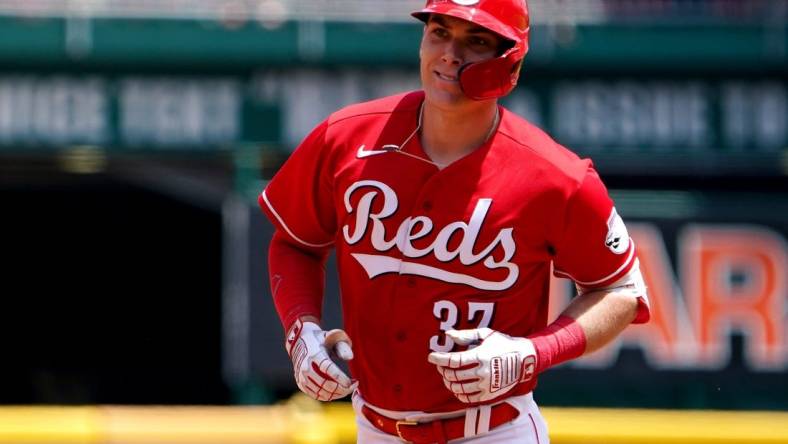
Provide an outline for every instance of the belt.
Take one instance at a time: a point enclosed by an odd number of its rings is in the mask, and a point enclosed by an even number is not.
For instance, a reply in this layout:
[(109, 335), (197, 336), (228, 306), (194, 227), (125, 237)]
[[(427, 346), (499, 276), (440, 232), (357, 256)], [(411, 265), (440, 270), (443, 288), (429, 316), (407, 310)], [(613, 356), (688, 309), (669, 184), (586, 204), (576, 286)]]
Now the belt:
[[(384, 416), (363, 404), (362, 413), (378, 429), (388, 434), (396, 436), (405, 441), (417, 444), (426, 444), (437, 443), (444, 444), (449, 440), (463, 438), (465, 434), (465, 416), (421, 422), (398, 420)], [(519, 411), (509, 403), (504, 402), (491, 407), (489, 430), (513, 420), (519, 416)]]

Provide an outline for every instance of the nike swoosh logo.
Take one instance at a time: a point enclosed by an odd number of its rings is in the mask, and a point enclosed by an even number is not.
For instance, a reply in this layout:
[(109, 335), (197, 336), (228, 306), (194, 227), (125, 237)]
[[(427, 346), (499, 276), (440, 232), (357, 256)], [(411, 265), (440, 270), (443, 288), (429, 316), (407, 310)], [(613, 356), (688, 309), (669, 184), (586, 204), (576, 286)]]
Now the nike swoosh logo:
[[(357, 153), (357, 157), (359, 159), (381, 154), (389, 153), (395, 150), (399, 149), (399, 147), (395, 145), (384, 145), (384, 149), (380, 150), (365, 150), (365, 145), (362, 144), (358, 149)], [(385, 149), (389, 147), (391, 149)]]

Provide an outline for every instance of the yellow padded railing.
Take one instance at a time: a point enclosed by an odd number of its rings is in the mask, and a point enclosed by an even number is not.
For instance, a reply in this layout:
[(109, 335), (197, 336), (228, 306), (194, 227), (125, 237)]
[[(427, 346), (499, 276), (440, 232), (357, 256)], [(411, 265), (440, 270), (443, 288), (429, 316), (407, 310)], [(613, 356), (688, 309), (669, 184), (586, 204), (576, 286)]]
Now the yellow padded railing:
[[(204, 407), (200, 406), (166, 407), (89, 406), (81, 407), (0, 407), (0, 444), (236, 444), (289, 443), (302, 444), (317, 443), (338, 444), (355, 442), (355, 424), (352, 410), (347, 403), (320, 404), (301, 397), (296, 397), (287, 403), (264, 407)], [(788, 412), (686, 411), (619, 409), (544, 408), (543, 413), (549, 425), (552, 444), (765, 444), (788, 443)]]

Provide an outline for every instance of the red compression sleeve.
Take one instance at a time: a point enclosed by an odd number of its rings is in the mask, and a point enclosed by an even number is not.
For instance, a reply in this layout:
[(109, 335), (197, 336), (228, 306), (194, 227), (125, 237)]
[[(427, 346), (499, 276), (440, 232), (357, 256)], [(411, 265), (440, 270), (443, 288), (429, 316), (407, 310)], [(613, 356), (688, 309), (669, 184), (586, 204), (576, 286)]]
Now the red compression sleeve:
[(326, 249), (320, 250), (297, 246), (285, 235), (277, 231), (270, 242), (269, 251), (269, 275), (272, 293), (277, 312), (286, 331), (298, 317), (305, 316), (314, 316), (320, 320), (321, 316), (325, 277), (325, 264), (330, 250)]
[(537, 364), (536, 373), (538, 374), (550, 367), (581, 356), (585, 352), (586, 344), (586, 336), (581, 326), (574, 319), (562, 315), (557, 320), (540, 331), (527, 337), (533, 342), (537, 357)]

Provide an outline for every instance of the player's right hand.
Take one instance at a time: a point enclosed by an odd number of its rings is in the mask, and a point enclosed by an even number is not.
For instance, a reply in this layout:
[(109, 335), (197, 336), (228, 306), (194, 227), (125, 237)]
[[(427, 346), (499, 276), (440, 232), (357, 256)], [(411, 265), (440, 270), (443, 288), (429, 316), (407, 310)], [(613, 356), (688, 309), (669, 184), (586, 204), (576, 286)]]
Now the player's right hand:
[(336, 329), (327, 332), (315, 323), (298, 319), (288, 330), (286, 341), (286, 349), (293, 363), (295, 379), (300, 390), (312, 398), (321, 401), (329, 401), (341, 398), (353, 392), (359, 383), (350, 379), (337, 365), (331, 358), (335, 356), (347, 361), (353, 358), (350, 339), (344, 331)]

